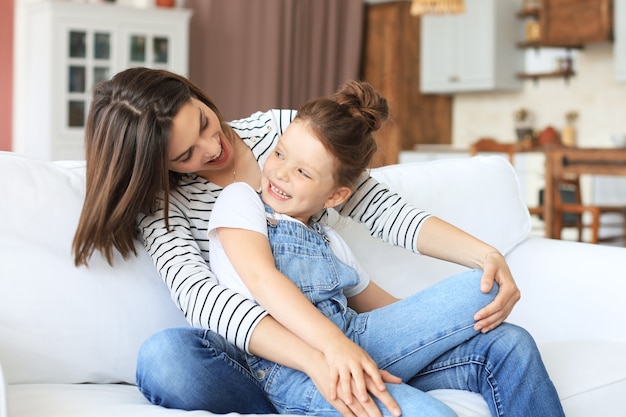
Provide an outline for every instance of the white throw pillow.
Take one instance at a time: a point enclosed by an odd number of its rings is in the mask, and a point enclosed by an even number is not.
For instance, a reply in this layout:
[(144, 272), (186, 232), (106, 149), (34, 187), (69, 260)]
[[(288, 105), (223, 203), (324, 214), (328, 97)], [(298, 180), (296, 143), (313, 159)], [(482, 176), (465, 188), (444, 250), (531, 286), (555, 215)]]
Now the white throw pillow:
[(142, 245), (137, 245), (139, 255), (124, 262), (118, 255), (112, 268), (98, 255), (94, 256), (89, 267), (74, 267), (71, 246), (84, 196), (84, 176), (81, 169), (71, 170), (52, 162), (38, 160), (6, 152), (0, 152), (0, 330), (0, 358), (8, 384), (27, 383), (134, 382), (136, 356), (139, 346), (149, 335), (166, 326), (186, 325), (183, 315), (175, 306)]

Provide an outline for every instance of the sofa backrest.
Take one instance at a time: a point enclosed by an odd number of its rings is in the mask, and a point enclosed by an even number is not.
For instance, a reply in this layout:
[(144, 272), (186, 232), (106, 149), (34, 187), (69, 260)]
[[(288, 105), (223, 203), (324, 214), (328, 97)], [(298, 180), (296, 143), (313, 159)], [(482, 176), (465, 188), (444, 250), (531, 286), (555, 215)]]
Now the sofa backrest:
[[(421, 162), (387, 166), (371, 170), (371, 175), (380, 181), (387, 184), (414, 205), (425, 210), (494, 246), (505, 255), (529, 236), (531, 228), (530, 216), (522, 198), (517, 176), (509, 162), (500, 156), (478, 156), (473, 158), (440, 160), (425, 163)], [(387, 290), (399, 296), (405, 296), (422, 289), (441, 279), (461, 271), (465, 267), (424, 256), (416, 255), (377, 240), (367, 239), (368, 233), (360, 224), (349, 222), (340, 231), (359, 260), (374, 280)]]
[(71, 251), (72, 240), (81, 210), (85, 187), (83, 169), (69, 169), (54, 163), (3, 152), (0, 156), (0, 358), (7, 383), (84, 382), (134, 382), (136, 354), (140, 345), (149, 335), (166, 326), (187, 325), (183, 315), (170, 300), (168, 292), (143, 248), (138, 244), (139, 256), (125, 261), (118, 257), (111, 268), (99, 255), (94, 256), (89, 268), (74, 266)]
[[(84, 163), (61, 164), (33, 159), (12, 153), (0, 152), (0, 360), (8, 384), (27, 383), (134, 382), (135, 362), (139, 346), (149, 335), (167, 326), (187, 325), (182, 313), (176, 308), (143, 247), (138, 245), (138, 256), (127, 260), (117, 257), (112, 268), (96, 253), (89, 268), (73, 266), (71, 245), (84, 197)], [(510, 165), (501, 157), (478, 157), (471, 159), (391, 166), (373, 170), (372, 174), (421, 207), (493, 244), (501, 251), (506, 252), (528, 236), (530, 227), (529, 216), (520, 197), (516, 176)], [(394, 293), (405, 295), (455, 271), (461, 267), (406, 252), (369, 238), (360, 225), (348, 224), (341, 232), (374, 278)]]

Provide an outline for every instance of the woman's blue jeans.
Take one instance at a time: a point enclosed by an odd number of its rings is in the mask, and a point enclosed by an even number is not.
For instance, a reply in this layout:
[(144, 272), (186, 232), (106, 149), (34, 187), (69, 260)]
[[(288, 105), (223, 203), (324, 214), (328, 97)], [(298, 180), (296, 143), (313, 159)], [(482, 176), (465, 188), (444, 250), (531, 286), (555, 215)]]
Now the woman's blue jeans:
[[(415, 314), (419, 314), (414, 323), (420, 323), (407, 346), (413, 346), (414, 352), (406, 353), (412, 363), (407, 368), (403, 358), (385, 365), (386, 369), (404, 379), (408, 384), (388, 385), (397, 401), (409, 391), (416, 392), (437, 389), (459, 389), (480, 393), (488, 404), (493, 416), (521, 417), (536, 416), (564, 416), (555, 388), (548, 376), (537, 348), (531, 336), (523, 329), (506, 323), (485, 334), (477, 333), (468, 338), (466, 333), (473, 333), (470, 319), (480, 306), (468, 301), (468, 290), (477, 291), (479, 272), (468, 272), (442, 282), (412, 297)], [(139, 353), (137, 371), (137, 383), (142, 393), (153, 403), (167, 407), (190, 410), (201, 409), (219, 413), (233, 412), (262, 414), (276, 412), (260, 384), (248, 367), (245, 356), (242, 352), (211, 331), (189, 328), (170, 328), (155, 334), (145, 342)], [(391, 330), (400, 323), (383, 321), (385, 316), (380, 314), (381, 323)], [(381, 355), (385, 352), (384, 344), (392, 340), (379, 339)], [(421, 368), (415, 375), (405, 373), (408, 368), (412, 371), (416, 366)], [(390, 308), (404, 308), (401, 301)], [(440, 415), (454, 415), (446, 410)]]

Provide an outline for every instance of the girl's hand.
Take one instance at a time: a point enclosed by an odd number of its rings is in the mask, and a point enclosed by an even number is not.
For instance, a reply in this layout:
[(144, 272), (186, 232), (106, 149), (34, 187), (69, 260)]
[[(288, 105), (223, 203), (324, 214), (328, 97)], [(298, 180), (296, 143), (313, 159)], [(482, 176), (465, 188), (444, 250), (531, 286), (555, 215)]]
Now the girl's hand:
[(498, 293), (493, 301), (485, 307), (477, 312), (474, 317), (476, 321), (474, 328), (478, 331), (485, 333), (493, 329), (502, 323), (509, 315), (521, 296), (520, 291), (515, 282), (508, 266), (503, 256), (497, 252), (490, 252), (485, 257), (483, 264), (483, 275), (481, 281), (481, 290), (485, 293), (489, 292), (492, 288), (495, 281), (499, 286)]

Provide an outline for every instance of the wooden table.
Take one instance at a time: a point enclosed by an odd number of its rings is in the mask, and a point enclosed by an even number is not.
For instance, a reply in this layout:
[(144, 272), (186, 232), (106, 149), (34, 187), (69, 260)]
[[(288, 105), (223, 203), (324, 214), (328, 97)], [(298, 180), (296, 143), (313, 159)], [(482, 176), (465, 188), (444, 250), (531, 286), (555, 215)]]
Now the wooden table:
[(593, 175), (626, 176), (626, 148), (575, 148), (559, 147), (546, 149), (545, 183), (544, 212), (546, 238), (557, 238), (560, 233), (554, 228), (555, 208), (556, 188), (554, 179), (570, 174), (589, 174)]

